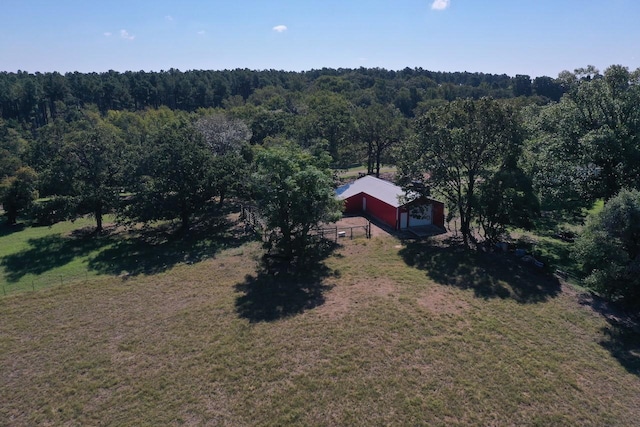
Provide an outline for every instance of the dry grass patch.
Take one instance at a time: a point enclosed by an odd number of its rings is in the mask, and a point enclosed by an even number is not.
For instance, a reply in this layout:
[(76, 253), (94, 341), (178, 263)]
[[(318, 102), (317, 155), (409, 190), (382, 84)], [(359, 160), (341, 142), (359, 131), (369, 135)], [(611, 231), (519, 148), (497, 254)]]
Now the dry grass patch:
[(421, 307), (434, 314), (453, 315), (462, 315), (470, 308), (470, 304), (463, 300), (460, 300), (458, 295), (452, 293), (442, 288), (434, 288), (425, 293), (424, 295), (418, 298), (418, 303)]
[[(100, 278), (83, 285), (66, 286), (0, 298), (0, 424), (9, 425), (419, 425), (633, 425), (640, 417), (640, 373), (632, 361), (617, 356), (605, 343), (615, 339), (604, 331), (613, 326), (573, 295), (535, 284), (536, 276), (522, 277), (525, 272), (503, 263), (492, 266), (491, 260), (471, 259), (464, 253), (433, 252), (429, 247), (410, 246), (412, 258), (419, 261), (408, 267), (406, 246), (391, 238), (350, 240), (326, 257), (311, 278), (298, 277), (287, 285), (274, 276), (265, 277), (259, 266), (261, 251), (257, 242), (217, 252), (214, 257), (191, 264), (177, 264), (156, 274)], [(487, 293), (500, 281), (509, 294)], [(300, 305), (315, 288), (316, 304)], [(291, 283), (303, 284), (303, 295), (292, 291)], [(258, 285), (245, 305), (251, 283)], [(441, 269), (428, 255), (444, 262)]]

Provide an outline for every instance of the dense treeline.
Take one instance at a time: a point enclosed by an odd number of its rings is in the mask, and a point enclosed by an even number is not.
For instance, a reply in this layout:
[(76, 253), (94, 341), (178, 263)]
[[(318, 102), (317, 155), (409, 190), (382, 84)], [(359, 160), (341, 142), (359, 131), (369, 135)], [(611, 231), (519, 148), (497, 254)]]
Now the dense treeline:
[[(261, 144), (269, 138), (293, 139), (305, 148), (323, 142), (332, 156), (334, 165), (340, 166), (365, 163), (371, 173), (384, 161), (389, 161), (390, 146), (407, 136), (408, 120), (421, 115), (433, 107), (455, 99), (489, 97), (500, 99), (519, 97), (527, 103), (544, 104), (551, 100), (559, 100), (566, 87), (558, 80), (543, 76), (532, 80), (527, 76), (514, 77), (477, 73), (446, 73), (407, 68), (400, 71), (361, 68), (357, 69), (326, 69), (303, 72), (233, 70), (229, 71), (181, 71), (173, 70), (157, 72), (55, 73), (0, 72), (0, 179), (14, 175), (20, 166), (30, 166), (40, 171), (51, 156), (56, 140), (60, 141), (74, 122), (82, 121), (87, 112), (95, 112), (105, 117), (114, 112), (130, 113), (165, 107), (170, 110), (193, 113), (205, 109), (223, 110), (231, 116), (242, 120), (251, 128), (251, 144)], [(43, 196), (55, 193), (56, 189), (43, 184), (40, 189)]]
[[(30, 212), (33, 220), (44, 223), (91, 213), (99, 231), (104, 213), (116, 211), (121, 221), (142, 222), (176, 218), (187, 230), (196, 214), (217, 211), (230, 197), (246, 200), (273, 214), (272, 223), (288, 230), (289, 241), (304, 241), (310, 225), (292, 219), (307, 217), (309, 212), (290, 211), (290, 202), (274, 205), (264, 195), (264, 182), (272, 182), (285, 192), (302, 191), (314, 200), (328, 200), (329, 169), (365, 164), (368, 173), (379, 174), (381, 163), (397, 164), (401, 183), (418, 190), (428, 188), (448, 202), (449, 217), (458, 217), (467, 246), (500, 240), (510, 225), (530, 227), (538, 210), (580, 210), (598, 199), (611, 200), (622, 190), (640, 189), (640, 73), (615, 64), (602, 73), (592, 67), (559, 73), (558, 78), (461, 73), (442, 73), (410, 68), (399, 71), (379, 69), (327, 69), (299, 72), (243, 70), (80, 73), (0, 73), (0, 195), (7, 220), (15, 223), (20, 213)], [(337, 211), (327, 201), (314, 208), (313, 222), (333, 218)], [(634, 260), (621, 269), (637, 264), (637, 251), (630, 251)], [(292, 251), (293, 243), (284, 244), (287, 253)]]
[(248, 100), (257, 90), (268, 88), (289, 93), (325, 90), (342, 94), (354, 99), (366, 92), (381, 103), (393, 103), (408, 116), (413, 115), (413, 110), (421, 102), (437, 99), (452, 100), (458, 98), (491, 96), (497, 98), (537, 95), (557, 101), (562, 94), (562, 88), (553, 78), (541, 77), (532, 80), (527, 76), (510, 76), (478, 73), (448, 73), (406, 68), (400, 71), (361, 68), (357, 69), (325, 69), (302, 72), (234, 70), (230, 71), (178, 71), (144, 72), (66, 73), (0, 73), (0, 117), (6, 120), (16, 120), (40, 127), (70, 108), (95, 105), (103, 114), (110, 110), (123, 110), (134, 111), (163, 106), (184, 111), (194, 111), (199, 108), (219, 108), (231, 103)]

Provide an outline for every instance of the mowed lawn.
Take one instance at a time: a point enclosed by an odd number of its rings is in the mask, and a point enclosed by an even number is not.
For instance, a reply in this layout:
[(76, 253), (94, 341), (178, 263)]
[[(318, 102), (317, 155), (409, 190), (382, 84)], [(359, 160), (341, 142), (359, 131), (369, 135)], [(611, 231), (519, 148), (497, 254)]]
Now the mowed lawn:
[[(640, 418), (640, 343), (638, 335), (603, 305), (506, 255), (473, 254), (431, 242), (403, 242), (391, 237), (347, 240), (302, 276), (291, 276), (282, 271), (261, 271), (258, 261), (262, 253), (258, 242), (237, 242), (233, 245), (210, 246), (195, 259), (162, 263), (163, 267), (131, 269), (101, 267), (99, 274), (79, 282), (0, 297), (0, 424), (14, 426), (51, 425), (480, 425), (637, 425)], [(103, 251), (119, 249), (135, 259), (137, 244), (112, 241)], [(100, 248), (90, 248), (87, 265), (100, 258)], [(103, 259), (125, 263), (113, 253)], [(140, 262), (153, 263), (154, 257), (146, 255)]]

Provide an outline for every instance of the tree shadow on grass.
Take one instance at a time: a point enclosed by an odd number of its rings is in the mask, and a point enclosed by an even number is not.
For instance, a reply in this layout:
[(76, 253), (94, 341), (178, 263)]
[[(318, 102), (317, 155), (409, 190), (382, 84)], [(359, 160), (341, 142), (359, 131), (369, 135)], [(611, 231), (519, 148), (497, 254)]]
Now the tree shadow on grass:
[(13, 283), (18, 282), (23, 276), (30, 274), (39, 275), (51, 270), (65, 265), (77, 258), (90, 256), (87, 261), (88, 268), (101, 274), (129, 276), (143, 274), (155, 274), (169, 269), (179, 263), (195, 263), (214, 256), (220, 250), (239, 246), (255, 237), (224, 218), (220, 218), (215, 221), (197, 224), (187, 232), (177, 232), (173, 226), (169, 225), (132, 230), (97, 234), (87, 229), (76, 230), (67, 236), (53, 235), (28, 240), (29, 248), (3, 258), (0, 265), (4, 266), (6, 281)]
[(238, 247), (247, 242), (256, 239), (254, 235), (247, 233), (240, 227), (224, 218), (221, 218), (213, 224), (206, 224), (200, 223), (186, 232), (175, 231), (172, 226), (165, 226), (136, 230), (130, 230), (124, 237), (89, 260), (88, 267), (98, 273), (128, 277), (142, 274), (151, 275), (165, 271), (180, 263), (194, 264), (213, 257), (221, 250)]
[(559, 281), (554, 277), (528, 264), (509, 254), (476, 252), (464, 249), (461, 245), (451, 242), (443, 246), (436, 245), (428, 241), (407, 241), (399, 253), (408, 265), (427, 272), (427, 276), (439, 284), (457, 287), (461, 289), (472, 289), (477, 297), (488, 299), (498, 298), (505, 299), (512, 299), (523, 304), (543, 302), (558, 295), (561, 289)]
[(17, 253), (8, 255), (2, 259), (1, 264), (4, 268), (6, 280), (11, 283), (17, 282), (24, 276), (28, 274), (40, 275), (55, 268), (60, 267), (72, 262), (75, 258), (85, 256), (92, 252), (109, 245), (114, 241), (111, 235), (95, 237), (86, 235), (72, 236), (50, 235), (39, 238), (32, 238), (27, 241), (29, 248)]
[(604, 338), (598, 343), (604, 348), (610, 352), (627, 371), (637, 376), (640, 376), (640, 317), (637, 312), (633, 313), (626, 312), (623, 308), (591, 293), (581, 295), (579, 299), (580, 304), (588, 306), (605, 318), (609, 325), (602, 328)]
[[(25, 227), (23, 223), (11, 224), (12, 225), (5, 223), (7, 222), (1, 222), (0, 225), (0, 237), (3, 237), (20, 231), (24, 230)], [(2, 218), (0, 215), (0, 219)]]
[(317, 248), (302, 261), (297, 260), (290, 264), (285, 260), (264, 256), (256, 275), (247, 275), (242, 283), (235, 285), (236, 291), (243, 294), (236, 298), (236, 309), (240, 317), (245, 318), (253, 322), (274, 321), (298, 314), (321, 305), (325, 302), (324, 293), (334, 287), (324, 282), (327, 278), (339, 276), (339, 271), (335, 271), (326, 266), (323, 261), (333, 252), (338, 245), (332, 242), (324, 241)]

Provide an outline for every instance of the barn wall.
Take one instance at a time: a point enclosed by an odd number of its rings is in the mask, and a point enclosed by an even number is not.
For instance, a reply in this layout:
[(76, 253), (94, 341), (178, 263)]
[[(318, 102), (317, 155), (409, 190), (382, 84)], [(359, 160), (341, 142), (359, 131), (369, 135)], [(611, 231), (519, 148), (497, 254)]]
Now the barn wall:
[(438, 227), (444, 228), (444, 204), (439, 202), (434, 202), (433, 205), (432, 215), (433, 225), (440, 226)]
[[(367, 194), (363, 194), (364, 197), (366, 197), (366, 213), (379, 220), (383, 222), (394, 229), (396, 229), (396, 215), (397, 209), (378, 199)], [(362, 200), (361, 202), (360, 201), (362, 207)]]
[[(381, 221), (394, 229), (398, 229), (398, 223), (397, 212), (408, 212), (407, 205), (397, 209), (378, 199), (365, 193), (360, 193), (344, 200), (344, 212), (350, 214), (359, 214), (363, 213), (362, 209), (363, 197), (366, 197), (366, 211), (365, 213)], [(432, 206), (432, 224), (439, 227), (444, 228), (444, 205), (443, 203), (425, 198), (422, 202), (430, 203)], [(402, 227), (406, 227), (405, 223)]]
[[(418, 204), (429, 204), (432, 206), (431, 211), (431, 224), (439, 227), (444, 228), (444, 218), (445, 220), (444, 211), (444, 203), (424, 197), (413, 201), (406, 205), (400, 208), (402, 212), (409, 212), (411, 206)], [(406, 223), (402, 225), (406, 228)]]
[(344, 212), (351, 214), (362, 213), (363, 197), (366, 198), (366, 211), (365, 213), (383, 222), (394, 229), (396, 229), (396, 208), (376, 198), (365, 193), (360, 193), (345, 199), (345, 208)]
[(362, 200), (363, 192), (358, 194), (350, 197), (344, 200), (344, 212), (349, 214), (353, 214), (362, 213)]

